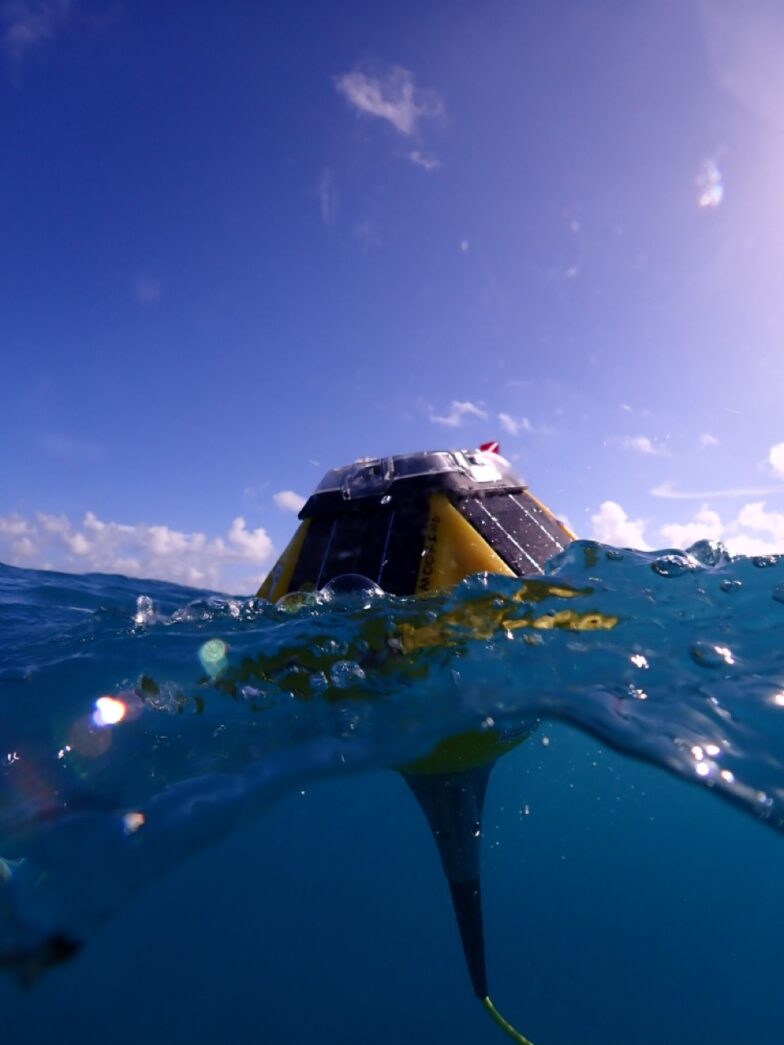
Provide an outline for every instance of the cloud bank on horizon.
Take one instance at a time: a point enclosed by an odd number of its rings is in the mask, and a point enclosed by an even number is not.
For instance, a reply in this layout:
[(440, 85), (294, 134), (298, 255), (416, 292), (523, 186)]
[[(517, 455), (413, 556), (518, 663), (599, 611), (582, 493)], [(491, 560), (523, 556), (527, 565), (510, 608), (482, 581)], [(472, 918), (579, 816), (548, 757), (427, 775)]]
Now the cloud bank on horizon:
[(14, 566), (74, 572), (98, 572), (171, 581), (187, 585), (222, 590), (233, 582), (259, 584), (263, 567), (270, 562), (273, 552), (272, 542), (263, 528), (248, 529), (245, 519), (240, 516), (235, 518), (224, 536), (209, 537), (201, 532), (185, 533), (161, 524), (129, 524), (101, 520), (88, 511), (79, 525), (74, 525), (66, 515), (54, 515), (40, 512), (27, 518), (17, 514), (0, 517), (0, 560)]

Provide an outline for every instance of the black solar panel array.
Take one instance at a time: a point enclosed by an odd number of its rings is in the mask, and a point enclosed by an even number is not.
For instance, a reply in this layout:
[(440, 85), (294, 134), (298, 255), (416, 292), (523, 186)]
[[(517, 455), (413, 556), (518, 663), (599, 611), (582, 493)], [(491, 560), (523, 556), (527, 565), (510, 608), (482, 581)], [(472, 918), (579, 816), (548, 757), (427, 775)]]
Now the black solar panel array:
[(427, 500), (399, 507), (371, 507), (365, 510), (312, 518), (289, 588), (294, 591), (310, 587), (321, 587), (337, 576), (347, 574), (358, 574), (370, 578), (390, 594), (411, 595), (415, 590), (428, 514)]
[(526, 491), (511, 493), (502, 492), (461, 499), (455, 502), (456, 507), (515, 573), (523, 576), (541, 572), (546, 561), (561, 551), (569, 540), (567, 533), (550, 517)]

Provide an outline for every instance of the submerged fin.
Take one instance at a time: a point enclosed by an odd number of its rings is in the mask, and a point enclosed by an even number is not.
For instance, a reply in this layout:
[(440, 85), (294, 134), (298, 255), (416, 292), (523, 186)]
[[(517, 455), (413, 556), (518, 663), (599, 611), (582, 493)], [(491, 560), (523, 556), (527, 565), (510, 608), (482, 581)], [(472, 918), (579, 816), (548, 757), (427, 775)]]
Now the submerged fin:
[(444, 872), (448, 881), (468, 971), (475, 994), (496, 1024), (519, 1045), (533, 1045), (495, 1009), (489, 997), (486, 971), (480, 881), (480, 845), (482, 812), (487, 785), (493, 762), (460, 772), (441, 774), (404, 774), (428, 821), (437, 844)]
[(480, 882), (480, 844), (482, 811), (488, 781), (493, 762), (461, 772), (441, 774), (404, 774), (405, 778), (424, 812), (438, 847), (444, 872), (449, 884), (467, 967), (475, 993), (481, 1001), (488, 993), (485, 962)]
[(473, 988), (477, 997), (483, 1001), (488, 992), (484, 947), (483, 924), (481, 902), (480, 882), (478, 878), (464, 882), (450, 880), (449, 884), (455, 913), (460, 933), (466, 963)]

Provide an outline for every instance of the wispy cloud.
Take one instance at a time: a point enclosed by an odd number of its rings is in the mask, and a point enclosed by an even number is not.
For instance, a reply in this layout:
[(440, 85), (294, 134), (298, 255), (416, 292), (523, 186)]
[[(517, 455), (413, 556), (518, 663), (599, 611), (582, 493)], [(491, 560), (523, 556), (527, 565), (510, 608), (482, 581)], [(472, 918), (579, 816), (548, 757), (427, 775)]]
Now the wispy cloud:
[(40, 446), (46, 455), (60, 461), (78, 461), (89, 462), (101, 460), (105, 455), (105, 449), (97, 443), (91, 441), (73, 437), (63, 432), (45, 432), (40, 437)]
[(359, 112), (386, 120), (394, 126), (402, 135), (413, 135), (421, 119), (438, 116), (443, 113), (443, 103), (435, 91), (416, 87), (413, 72), (399, 66), (393, 66), (384, 77), (373, 77), (359, 70), (336, 77), (336, 89)]
[[(399, 134), (407, 138), (417, 140), (422, 122), (442, 116), (444, 112), (444, 104), (439, 94), (434, 90), (421, 88), (416, 85), (414, 74), (402, 66), (393, 66), (380, 75), (374, 75), (359, 68), (335, 78), (335, 88), (358, 113), (383, 120), (392, 125)], [(430, 152), (422, 149), (421, 142), (407, 153), (410, 161), (428, 172), (436, 170), (440, 165), (439, 159)]]
[(300, 511), (306, 502), (306, 498), (299, 494), (291, 490), (284, 490), (273, 494), (273, 500), (279, 509), (296, 513)]
[(704, 209), (713, 209), (718, 207), (722, 202), (724, 194), (724, 187), (722, 174), (715, 160), (709, 159), (704, 161), (696, 179), (696, 184), (698, 192), (698, 205)]
[(18, 67), (30, 53), (51, 40), (60, 32), (71, 14), (73, 6), (72, 0), (6, 0), (0, 7), (0, 24), (2, 24), (2, 42), (7, 55)]
[(363, 251), (370, 251), (383, 245), (383, 237), (378, 223), (371, 219), (365, 219), (352, 225), (351, 234), (353, 238), (359, 243)]
[(437, 169), (441, 166), (440, 160), (436, 157), (425, 153), (420, 150), (412, 150), (409, 154), (409, 159), (416, 165), (421, 167), (426, 171), (431, 172)]
[(622, 447), (645, 455), (656, 456), (667, 456), (668, 452), (663, 446), (644, 435), (622, 437), (621, 442)]
[(709, 501), (714, 499), (764, 496), (777, 493), (783, 493), (784, 489), (781, 485), (758, 487), (734, 487), (719, 489), (692, 491), (677, 490), (670, 481), (665, 481), (650, 490), (651, 495), (664, 499)]
[(443, 416), (439, 416), (431, 413), (429, 417), (431, 422), (455, 428), (461, 426), (465, 418), (469, 417), (473, 417), (485, 420), (488, 416), (487, 412), (477, 405), (469, 401), (452, 401), (449, 413)]
[(501, 426), (506, 432), (513, 436), (517, 436), (522, 431), (529, 432), (533, 431), (533, 427), (530, 421), (526, 417), (516, 418), (509, 414), (503, 412), (498, 414), (498, 419)]
[(338, 193), (333, 174), (331, 170), (327, 168), (322, 173), (319, 183), (318, 192), (322, 222), (326, 225), (333, 225), (337, 219), (338, 207)]
[(702, 433), (699, 440), (701, 446), (706, 448), (718, 445), (719, 443), (719, 439), (710, 433)]
[(245, 574), (249, 563), (260, 569), (272, 556), (272, 542), (263, 528), (248, 530), (244, 517), (235, 518), (225, 536), (209, 537), (202, 532), (185, 533), (160, 524), (104, 522), (89, 511), (79, 525), (74, 525), (66, 515), (54, 515), (40, 512), (30, 518), (15, 514), (0, 517), (0, 559), (13, 565), (37, 568), (118, 573), (135, 577), (159, 578), (187, 584), (226, 589), (236, 578), (236, 567), (241, 565)]

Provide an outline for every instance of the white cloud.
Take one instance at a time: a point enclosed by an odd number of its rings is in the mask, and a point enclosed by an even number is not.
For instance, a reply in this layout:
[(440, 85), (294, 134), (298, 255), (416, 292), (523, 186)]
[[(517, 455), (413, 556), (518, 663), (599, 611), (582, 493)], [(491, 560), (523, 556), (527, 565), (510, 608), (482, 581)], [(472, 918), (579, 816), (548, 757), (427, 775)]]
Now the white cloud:
[(666, 449), (655, 443), (648, 437), (644, 435), (625, 437), (621, 440), (621, 444), (626, 448), (646, 455), (661, 456), (665, 456), (667, 452)]
[(7, 53), (15, 63), (20, 64), (29, 52), (54, 38), (66, 22), (73, 6), (71, 0), (6, 0), (0, 7), (0, 21), (3, 25), (2, 40)]
[(697, 202), (702, 209), (711, 209), (716, 208), (721, 204), (724, 194), (724, 187), (722, 175), (715, 160), (710, 159), (704, 161), (695, 182), (698, 190)]
[(28, 530), (28, 526), (27, 521), (17, 514), (4, 517), (0, 516), (0, 535), (11, 536), (20, 536), (26, 534)]
[(752, 497), (784, 492), (782, 486), (750, 487), (734, 487), (704, 491), (680, 491), (674, 488), (670, 481), (666, 481), (651, 489), (651, 495), (659, 498), (681, 500), (694, 500), (707, 501), (712, 499), (721, 498)]
[(421, 167), (427, 171), (431, 172), (439, 168), (441, 164), (437, 157), (424, 153), (419, 150), (414, 150), (409, 153), (409, 159), (416, 165)]
[(771, 447), (768, 458), (770, 464), (774, 473), (779, 477), (784, 478), (784, 441)]
[(592, 516), (593, 532), (594, 538), (604, 543), (622, 547), (628, 547), (645, 550), (650, 547), (644, 536), (644, 520), (632, 520), (618, 503), (609, 500), (603, 502), (598, 513)]
[(283, 510), (298, 513), (306, 502), (306, 498), (291, 490), (284, 490), (273, 494), (273, 500), (278, 507)]
[(120, 573), (131, 576), (169, 580), (181, 583), (221, 589), (236, 582), (238, 565), (247, 574), (248, 562), (261, 569), (273, 554), (272, 542), (263, 528), (248, 530), (244, 517), (235, 517), (226, 536), (209, 538), (201, 532), (187, 533), (159, 524), (126, 524), (101, 520), (89, 511), (77, 527), (67, 516), (43, 513), (27, 518), (18, 515), (0, 516), (0, 560), (23, 567)]
[(524, 417), (519, 419), (514, 418), (513, 416), (506, 413), (499, 413), (498, 419), (503, 429), (511, 435), (514, 436), (518, 435), (520, 431), (532, 432), (533, 427), (528, 419)]
[(692, 521), (684, 524), (672, 523), (663, 525), (660, 531), (664, 539), (664, 543), (670, 546), (683, 549), (702, 539), (717, 540), (722, 539), (723, 527), (721, 520), (717, 512), (704, 505), (695, 515)]
[(370, 76), (358, 70), (336, 78), (336, 89), (359, 112), (386, 120), (400, 133), (407, 136), (414, 134), (421, 119), (434, 117), (443, 113), (443, 104), (435, 91), (416, 88), (413, 73), (402, 67), (394, 65), (383, 78)]
[(437, 423), (450, 427), (460, 427), (465, 417), (475, 417), (481, 419), (486, 419), (488, 415), (485, 411), (475, 404), (469, 401), (452, 401), (450, 411), (447, 415), (441, 416), (431, 414), (429, 418), (431, 422)]
[(725, 542), (733, 553), (748, 554), (784, 553), (784, 513), (766, 510), (764, 502), (751, 502), (742, 508), (735, 521), (730, 527), (731, 532)]
[(665, 541), (673, 546), (684, 548), (701, 539), (721, 540), (731, 554), (756, 555), (784, 553), (784, 513), (767, 510), (763, 501), (745, 504), (733, 519), (724, 524), (717, 512), (704, 505), (695, 515), (692, 520), (684, 524), (666, 524), (660, 529)]
[(709, 433), (702, 433), (700, 436), (700, 444), (705, 448), (718, 445), (720, 439)]

